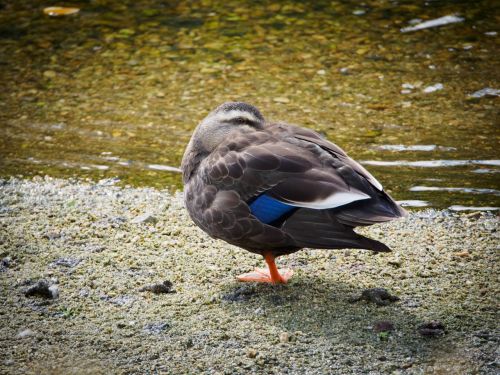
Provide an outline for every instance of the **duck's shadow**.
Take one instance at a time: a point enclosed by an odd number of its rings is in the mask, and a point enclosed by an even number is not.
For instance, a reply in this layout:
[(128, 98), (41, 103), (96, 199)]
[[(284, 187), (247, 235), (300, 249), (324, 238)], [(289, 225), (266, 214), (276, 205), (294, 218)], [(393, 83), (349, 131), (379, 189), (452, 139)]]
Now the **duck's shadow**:
[[(273, 326), (290, 333), (309, 334), (314, 337), (321, 337), (332, 343), (340, 343), (358, 345), (368, 342), (376, 345), (388, 340), (407, 347), (420, 349), (429, 345), (434, 346), (433, 342), (420, 336), (416, 328), (423, 321), (406, 306), (404, 300), (389, 303), (385, 306), (380, 306), (372, 302), (352, 300), (361, 295), (364, 289), (347, 283), (328, 283), (298, 278), (286, 285), (248, 284), (230, 284), (222, 292), (221, 304), (229, 313), (242, 318), (252, 319), (260, 325)], [(388, 322), (390, 330), (389, 334), (381, 334), (376, 327), (381, 322)]]

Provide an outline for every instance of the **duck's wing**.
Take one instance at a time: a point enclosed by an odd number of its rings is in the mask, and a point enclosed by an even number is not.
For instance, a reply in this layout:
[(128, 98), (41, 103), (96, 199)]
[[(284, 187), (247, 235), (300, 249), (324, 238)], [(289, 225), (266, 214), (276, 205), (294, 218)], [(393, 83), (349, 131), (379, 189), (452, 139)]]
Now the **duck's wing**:
[(362, 184), (351, 185), (345, 175), (351, 174), (355, 176), (351, 180), (358, 178), (352, 168), (339, 162), (333, 156), (309, 142), (288, 139), (264, 132), (257, 132), (250, 135), (239, 135), (220, 146), (204, 163), (206, 169), (204, 173), (209, 184), (213, 184), (219, 189), (237, 191), (245, 202), (249, 202), (254, 198), (264, 193), (282, 202), (298, 207), (317, 209), (329, 209), (346, 205), (356, 201), (366, 200), (370, 199), (370, 194), (358, 188), (364, 188)]
[(383, 187), (379, 181), (361, 165), (352, 159), (338, 146), (324, 138), (319, 134), (312, 130), (286, 124), (276, 124), (271, 129), (275, 132), (281, 132), (286, 129), (294, 138), (314, 144), (320, 147), (324, 150), (333, 155), (343, 163), (351, 167), (354, 171), (372, 184), (377, 190), (382, 191)]
[(315, 145), (332, 156), (334, 159), (333, 164), (336, 170), (350, 187), (370, 196), (370, 200), (360, 200), (344, 206), (334, 211), (335, 216), (338, 221), (344, 224), (352, 226), (367, 225), (391, 220), (395, 218), (407, 216), (407, 212), (392, 199), (383, 189), (382, 185), (362, 166), (347, 155), (341, 148), (325, 139), (315, 132), (311, 130), (285, 124), (276, 124), (273, 128), (275, 132), (283, 132), (285, 129), (293, 138)]

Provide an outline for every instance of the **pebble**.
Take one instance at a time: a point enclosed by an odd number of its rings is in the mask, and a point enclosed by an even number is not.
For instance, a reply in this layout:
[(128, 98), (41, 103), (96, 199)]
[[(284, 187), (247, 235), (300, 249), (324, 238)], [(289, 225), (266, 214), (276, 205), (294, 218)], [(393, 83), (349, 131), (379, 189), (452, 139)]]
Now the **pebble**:
[(279, 336), (279, 341), (282, 343), (288, 343), (290, 340), (290, 336), (288, 332), (281, 332)]
[(52, 299), (57, 299), (59, 296), (59, 287), (56, 285), (52, 285), (48, 288)]
[(43, 72), (43, 76), (50, 79), (55, 78), (57, 75), (58, 74), (54, 71), (50, 70), (47, 70)]
[(145, 333), (154, 334), (159, 334), (169, 329), (170, 327), (169, 323), (163, 322), (153, 322), (145, 325), (143, 329)]
[(399, 297), (391, 295), (386, 289), (382, 288), (370, 288), (372, 289), (367, 289), (363, 291), (361, 295), (357, 297), (353, 297), (348, 300), (352, 303), (357, 302), (363, 300), (377, 304), (379, 306), (385, 306), (393, 302), (399, 301)]
[(383, 332), (394, 331), (395, 328), (392, 322), (388, 321), (377, 321), (379, 322), (375, 322), (373, 326), (373, 331), (379, 333), (379, 332)]
[(171, 281), (167, 280), (166, 280), (161, 283), (153, 284), (142, 287), (139, 291), (149, 291), (156, 294), (169, 293), (175, 293), (175, 290), (173, 290), (173, 285)]
[(256, 357), (258, 353), (256, 349), (250, 348), (247, 351), (247, 356), (250, 358), (254, 358)]
[(424, 93), (432, 93), (443, 89), (444, 87), (444, 85), (440, 83), (438, 83), (433, 85), (425, 87), (423, 90)]
[(30, 297), (35, 296), (41, 297), (49, 299), (54, 299), (58, 298), (59, 294), (59, 290), (57, 286), (53, 285), (49, 287), (48, 281), (44, 280), (39, 280), (37, 283), (29, 287), (24, 293), (26, 297)]
[(422, 336), (431, 337), (436, 337), (444, 335), (446, 333), (444, 324), (438, 321), (429, 321), (431, 322), (424, 323), (418, 326), (417, 330)]
[(273, 101), (277, 103), (286, 104), (290, 102), (290, 100), (288, 98), (284, 97), (275, 97), (274, 99), (273, 97)]
[(34, 336), (35, 334), (35, 332), (30, 329), (25, 329), (21, 331), (16, 335), (16, 338), (21, 339), (22, 339)]
[(131, 220), (131, 223), (136, 224), (147, 223), (151, 224), (155, 224), (159, 221), (158, 220), (156, 217), (149, 213), (146, 213), (139, 216), (138, 216)]

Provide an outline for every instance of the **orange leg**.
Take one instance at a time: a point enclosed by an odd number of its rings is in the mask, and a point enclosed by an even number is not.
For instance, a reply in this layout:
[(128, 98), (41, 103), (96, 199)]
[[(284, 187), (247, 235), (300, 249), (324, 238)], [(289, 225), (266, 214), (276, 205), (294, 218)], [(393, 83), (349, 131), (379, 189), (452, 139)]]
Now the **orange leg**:
[(290, 279), (293, 274), (293, 270), (283, 269), (278, 270), (275, 263), (275, 258), (271, 252), (265, 252), (263, 255), (268, 266), (268, 270), (256, 269), (252, 272), (237, 276), (238, 281), (256, 282), (271, 283), (275, 284), (280, 283), (286, 283)]

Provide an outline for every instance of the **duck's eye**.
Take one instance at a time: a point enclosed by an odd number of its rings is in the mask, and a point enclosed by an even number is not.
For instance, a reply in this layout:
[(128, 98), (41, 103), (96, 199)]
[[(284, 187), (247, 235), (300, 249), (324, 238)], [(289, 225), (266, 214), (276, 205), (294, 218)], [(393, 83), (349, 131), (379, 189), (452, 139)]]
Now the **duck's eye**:
[(236, 117), (234, 118), (233, 118), (229, 121), (233, 124), (242, 125), (258, 126), (258, 122), (250, 119), (246, 117)]

